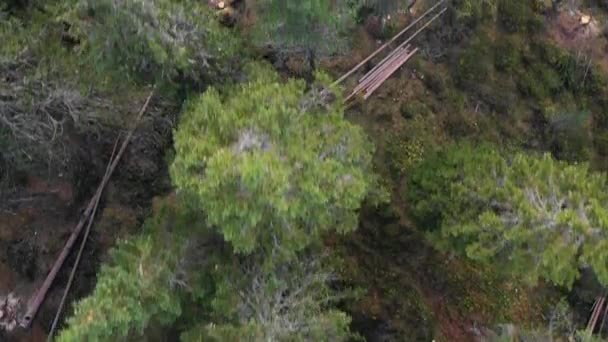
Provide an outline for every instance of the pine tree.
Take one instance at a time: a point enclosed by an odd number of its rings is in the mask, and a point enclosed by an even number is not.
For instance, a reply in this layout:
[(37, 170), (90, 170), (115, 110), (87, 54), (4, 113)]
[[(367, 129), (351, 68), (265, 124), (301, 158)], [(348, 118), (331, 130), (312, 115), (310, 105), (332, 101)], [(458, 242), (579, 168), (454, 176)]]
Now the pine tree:
[(504, 154), (489, 146), (475, 148), (465, 144), (449, 148), (423, 163), (411, 176), (410, 199), (414, 204), (414, 213), (420, 225), (433, 230), (432, 237), (440, 248), (454, 248), (470, 258), (483, 262), (494, 262), (502, 266), (507, 273), (512, 273), (533, 283), (543, 278), (557, 284), (570, 287), (580, 274), (579, 269), (591, 268), (603, 284), (608, 284), (608, 209), (608, 191), (605, 174), (592, 172), (586, 164), (571, 165), (554, 159), (547, 154), (541, 156), (519, 152), (512, 154)]
[(346, 314), (331, 307), (346, 296), (330, 288), (330, 283), (336, 277), (316, 250), (309, 250), (285, 262), (276, 263), (270, 269), (263, 266), (266, 262), (267, 255), (261, 254), (240, 258), (231, 263), (224, 263), (215, 272), (224, 276), (218, 279), (215, 286), (216, 290), (208, 313), (212, 319), (197, 324), (182, 334), (182, 341), (343, 341), (352, 335), (349, 330), (350, 318)]
[(237, 252), (250, 252), (257, 248), (270, 249), (278, 245), (288, 254), (300, 250), (319, 237), (319, 233), (331, 229), (343, 233), (352, 231), (357, 226), (357, 211), (362, 200), (375, 188), (371, 170), (372, 146), (360, 128), (345, 121), (339, 99), (325, 109), (303, 106), (305, 82), (292, 80), (285, 83), (279, 82), (278, 75), (265, 66), (255, 64), (249, 66), (250, 80), (234, 89), (227, 98), (212, 89), (189, 103), (175, 136), (176, 158), (170, 170), (177, 189), (195, 198), (208, 218), (209, 224), (218, 228), (226, 240), (231, 242)]
[[(202, 218), (184, 213), (174, 204), (166, 201), (160, 211), (146, 221), (141, 235), (119, 243), (111, 253), (111, 262), (101, 268), (94, 292), (88, 297), (78, 303), (72, 316), (67, 322), (68, 326), (58, 337), (57, 341), (118, 341), (130, 336), (135, 337), (142, 336), (146, 328), (155, 321), (160, 325), (170, 325), (183, 313), (182, 298), (186, 290), (184, 286), (188, 281), (186, 272), (188, 265), (185, 258), (195, 246), (200, 248), (199, 241), (203, 240)], [(199, 227), (196, 240), (188, 238), (187, 229)], [(195, 260), (200, 266), (204, 264), (204, 260)]]

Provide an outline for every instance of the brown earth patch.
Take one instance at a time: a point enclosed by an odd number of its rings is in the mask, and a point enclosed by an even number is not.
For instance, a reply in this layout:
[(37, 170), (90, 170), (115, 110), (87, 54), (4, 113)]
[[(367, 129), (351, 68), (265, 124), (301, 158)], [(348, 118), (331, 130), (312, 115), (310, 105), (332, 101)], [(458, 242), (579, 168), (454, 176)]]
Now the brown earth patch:
[[(548, 24), (548, 38), (559, 46), (584, 57), (589, 57), (596, 63), (608, 74), (608, 41), (606, 33), (608, 29), (608, 24), (600, 17), (594, 16), (590, 13), (562, 11)], [(590, 21), (586, 24), (583, 23), (585, 16)]]

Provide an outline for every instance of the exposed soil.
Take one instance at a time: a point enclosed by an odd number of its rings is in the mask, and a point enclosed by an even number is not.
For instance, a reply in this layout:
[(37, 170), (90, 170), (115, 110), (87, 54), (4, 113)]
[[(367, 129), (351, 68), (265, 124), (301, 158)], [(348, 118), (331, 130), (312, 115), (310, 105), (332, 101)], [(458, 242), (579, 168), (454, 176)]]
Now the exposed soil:
[[(2, 296), (13, 292), (25, 307), (28, 299), (50, 268), (52, 262), (61, 247), (62, 242), (69, 233), (74, 221), (70, 216), (73, 190), (70, 185), (60, 180), (47, 182), (37, 178), (30, 178), (21, 190), (7, 200), (8, 208), (4, 208), (0, 216), (0, 251), (4, 251), (0, 257), (0, 287)], [(40, 324), (38, 319), (35, 325)], [(25, 333), (20, 335), (25, 338)]]
[[(22, 182), (0, 193), (0, 299), (12, 294), (20, 301), (19, 310), (22, 315), (28, 300), (44, 280), (71, 233), (90, 197), (97, 187), (113, 148), (112, 137), (116, 137), (116, 131), (104, 139), (78, 141), (87, 155), (79, 157), (87, 162), (80, 163), (72, 175), (54, 174), (44, 178), (29, 176), (22, 177)], [(154, 196), (169, 191), (170, 185), (163, 152), (170, 144), (170, 122), (160, 117), (146, 120), (138, 130), (105, 191), (90, 235), (64, 310), (63, 318), (70, 315), (73, 302), (89, 293), (93, 289), (99, 267), (117, 238), (134, 233), (148, 213)], [(30, 329), (24, 330), (18, 327), (11, 332), (0, 332), (0, 341), (45, 341), (46, 337), (68, 279), (75, 257), (73, 251), (59, 273)]]
[[(606, 72), (608, 72), (608, 25), (603, 18), (593, 16), (592, 13), (572, 12), (565, 10), (560, 12), (550, 23), (548, 27), (548, 37), (559, 46), (579, 55), (581, 59), (585, 58), (589, 58)], [(582, 23), (583, 17), (587, 17), (590, 21), (584, 24)]]

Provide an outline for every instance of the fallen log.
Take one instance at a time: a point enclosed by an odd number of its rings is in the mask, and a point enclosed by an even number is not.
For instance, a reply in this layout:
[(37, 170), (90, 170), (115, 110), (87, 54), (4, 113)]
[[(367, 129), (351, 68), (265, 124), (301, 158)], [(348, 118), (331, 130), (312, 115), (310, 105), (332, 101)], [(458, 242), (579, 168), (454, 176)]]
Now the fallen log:
[(366, 75), (358, 86), (355, 87), (354, 91), (359, 92), (367, 87), (374, 82), (383, 71), (393, 63), (398, 60), (399, 56), (407, 49), (399, 48), (395, 54), (388, 60), (377, 69), (374, 71)]
[(398, 48), (396, 48), (388, 55), (383, 59), (367, 73), (362, 77), (359, 79), (359, 83), (360, 82), (364, 81), (367, 76), (374, 72), (378, 69), (382, 67), (382, 65), (392, 58), (395, 54), (399, 52), (401, 50)]
[[(64, 306), (76, 272), (85, 246), (90, 232), (91, 227), (94, 221), (98, 206), (101, 198), (101, 194), (94, 198), (95, 202), (91, 215), (90, 215), (80, 247), (65, 289), (47, 337), (47, 342), (52, 342), (53, 336), (60, 318)], [(108, 178), (109, 174), (110, 168), (115, 158), (115, 152), (120, 138), (117, 138), (110, 158), (107, 165), (106, 170), (102, 179)]]
[(376, 90), (396, 71), (415, 54), (419, 50), (416, 47), (415, 49), (402, 56), (391, 66), (384, 71), (380, 78), (373, 86), (368, 89), (364, 95), (364, 100), (368, 99), (373, 93)]
[[(133, 128), (127, 135), (116, 157), (111, 164), (108, 172), (102, 180), (95, 193), (84, 212), (81, 219), (77, 224), (67, 242), (41, 286), (35, 293), (28, 302), (25, 313), (20, 321), (20, 325), (26, 329), (30, 324), (37, 313), (41, 305), (44, 300), (49, 289), (70, 252), (76, 240), (90, 216), (96, 206), (97, 198), (99, 198), (108, 182), (128, 144), (134, 132)], [(140, 120), (147, 108), (154, 92), (154, 88), (147, 98), (138, 115), (136, 123)]]

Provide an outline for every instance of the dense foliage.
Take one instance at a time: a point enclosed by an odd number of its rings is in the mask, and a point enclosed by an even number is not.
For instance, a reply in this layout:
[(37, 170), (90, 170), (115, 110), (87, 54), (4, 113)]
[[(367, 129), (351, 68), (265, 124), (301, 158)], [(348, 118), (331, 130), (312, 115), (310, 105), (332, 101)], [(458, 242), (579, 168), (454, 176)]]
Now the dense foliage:
[(357, 223), (357, 211), (362, 200), (374, 187), (370, 171), (373, 148), (359, 127), (344, 121), (339, 99), (329, 106), (304, 109), (305, 83), (293, 80), (281, 84), (276, 74), (265, 66), (252, 65), (249, 80), (224, 96), (213, 90), (190, 102), (175, 136), (176, 158), (172, 167), (172, 175), (178, 190), (195, 197), (201, 208), (208, 216), (208, 222), (219, 229), (227, 241), (231, 241), (237, 251), (250, 252), (259, 247), (268, 248), (278, 245), (289, 251), (298, 251), (319, 237), (319, 233), (331, 229), (343, 233), (355, 230)]
[[(9, 169), (34, 171), (40, 169), (68, 174), (75, 168), (79, 147), (66, 137), (72, 135), (95, 135), (111, 139), (113, 134), (104, 134), (108, 127), (129, 127), (137, 106), (148, 91), (142, 86), (154, 84), (160, 89), (156, 103), (163, 103), (164, 108), (152, 107), (148, 113), (155, 114), (171, 105), (176, 91), (192, 87), (201, 88), (237, 70), (232, 60), (240, 41), (229, 29), (221, 27), (205, 4), (198, 1), (84, 1), (64, 1), (32, 2), (20, 8), (28, 14), (15, 10), (17, 14), (1, 13), (0, 34), (3, 42), (0, 49), (0, 161)], [(170, 113), (161, 113), (170, 120)]]
[(438, 245), (447, 248), (453, 248), (473, 259), (484, 262), (497, 262), (510, 272), (533, 283), (542, 278), (570, 288), (579, 275), (582, 268), (591, 268), (602, 283), (608, 284), (608, 254), (604, 251), (608, 241), (608, 213), (606, 209), (608, 192), (605, 174), (591, 172), (586, 164), (571, 165), (558, 161), (547, 155), (539, 156), (520, 152), (511, 155), (488, 146), (474, 148), (467, 144), (451, 147), (422, 163), (416, 172), (412, 172), (410, 197), (415, 204), (414, 211), (420, 222), (430, 229), (439, 229), (433, 235)]
[(166, 205), (163, 210), (147, 221), (141, 236), (121, 242), (112, 253), (112, 262), (103, 267), (98, 276), (98, 282), (93, 293), (78, 304), (73, 315), (68, 321), (70, 328), (63, 331), (57, 340), (62, 341), (102, 341), (119, 340), (128, 336), (140, 336), (152, 320), (165, 324), (172, 323), (182, 312), (180, 293), (185, 290), (181, 287), (185, 284), (183, 259), (188, 245), (195, 242), (187, 242), (183, 232), (184, 228), (199, 225), (197, 218), (176, 213), (175, 208)]

